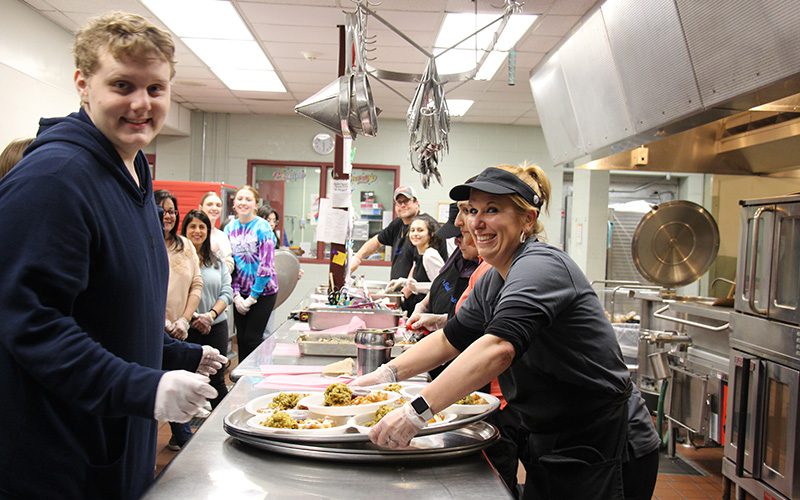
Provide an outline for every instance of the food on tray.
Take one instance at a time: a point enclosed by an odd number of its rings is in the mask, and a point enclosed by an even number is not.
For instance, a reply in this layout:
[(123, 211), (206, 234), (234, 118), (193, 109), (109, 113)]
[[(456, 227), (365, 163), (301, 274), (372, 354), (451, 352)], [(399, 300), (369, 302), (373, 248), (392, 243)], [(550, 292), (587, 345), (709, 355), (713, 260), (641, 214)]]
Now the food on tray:
[(392, 383), (387, 385), (383, 388), (383, 390), (390, 391), (398, 392), (399, 393), (402, 387), (400, 384), (396, 383)]
[(309, 395), (302, 393), (286, 393), (282, 392), (275, 396), (267, 408), (259, 408), (257, 411), (261, 413), (276, 409), (281, 410), (287, 410), (296, 408), (300, 400)]
[(336, 383), (328, 386), (324, 393), (324, 406), (341, 406), (350, 405), (353, 398), (352, 390), (344, 383)]
[(330, 417), (326, 416), (319, 418), (310, 418), (298, 420), (293, 419), (290, 415), (282, 411), (277, 411), (259, 424), (265, 427), (284, 429), (296, 429), (301, 430), (312, 429), (328, 429), (334, 427), (334, 422)]
[(295, 420), (288, 414), (282, 411), (276, 411), (260, 424), (266, 427), (288, 429), (299, 429), (298, 422)]
[(335, 383), (327, 387), (324, 393), (324, 406), (345, 406), (370, 404), (388, 400), (389, 396), (386, 392), (380, 391), (372, 391), (368, 394), (361, 396), (354, 396), (351, 388), (343, 383)]
[(366, 395), (354, 397), (349, 404), (352, 405), (358, 405), (376, 403), (388, 400), (389, 397), (387, 393), (382, 391), (373, 391)]
[(484, 405), (489, 403), (483, 398), (476, 393), (472, 393), (457, 401), (455, 404), (468, 405)]
[(349, 375), (353, 373), (355, 364), (354, 360), (351, 358), (345, 358), (345, 359), (326, 365), (322, 370), (322, 375)]
[(365, 426), (370, 427), (375, 425), (387, 414), (396, 408), (395, 406), (387, 405), (383, 405), (378, 408), (372, 421), (366, 423)]

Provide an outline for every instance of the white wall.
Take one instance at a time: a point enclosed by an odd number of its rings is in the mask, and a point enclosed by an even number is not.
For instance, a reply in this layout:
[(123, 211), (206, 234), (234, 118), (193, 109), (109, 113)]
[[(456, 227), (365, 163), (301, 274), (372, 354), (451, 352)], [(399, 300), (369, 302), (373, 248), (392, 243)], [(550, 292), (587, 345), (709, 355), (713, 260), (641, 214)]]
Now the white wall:
[(41, 117), (62, 116), (78, 109), (79, 100), (72, 82), (74, 67), (71, 54), (72, 35), (60, 27), (34, 11), (20, 0), (0, 0), (0, 80), (3, 86), (2, 110), (3, 118), (0, 122), (0, 149), (13, 139), (34, 136), (38, 128), (38, 122)]
[[(240, 186), (246, 181), (248, 160), (268, 160), (333, 162), (333, 154), (322, 156), (315, 153), (310, 145), (315, 134), (326, 130), (309, 119), (297, 116), (265, 116), (203, 113), (192, 113), (192, 133), (190, 138), (159, 137), (156, 144), (157, 178), (168, 180), (190, 180), (221, 181)], [(544, 218), (546, 232), (552, 244), (560, 244), (561, 170), (552, 168), (541, 130), (535, 127), (453, 123), (450, 135), (450, 150), (440, 164), (444, 187), (434, 182), (428, 190), (422, 189), (419, 175), (411, 169), (408, 157), (408, 134), (405, 122), (397, 120), (380, 120), (377, 137), (357, 137), (354, 163), (400, 165), (400, 183), (411, 185), (416, 191), (424, 211), (434, 214), (440, 201), (449, 201), (448, 190), (488, 166), (504, 163), (519, 164), (525, 161), (541, 165), (552, 179), (553, 191), (550, 215)]]

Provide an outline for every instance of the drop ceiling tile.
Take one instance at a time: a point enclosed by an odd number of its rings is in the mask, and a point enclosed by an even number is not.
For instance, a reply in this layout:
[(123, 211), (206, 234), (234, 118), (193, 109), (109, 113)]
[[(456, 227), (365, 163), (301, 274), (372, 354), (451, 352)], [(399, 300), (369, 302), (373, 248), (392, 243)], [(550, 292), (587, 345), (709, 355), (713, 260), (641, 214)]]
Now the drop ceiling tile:
[(196, 66), (184, 65), (183, 63), (179, 63), (176, 69), (175, 81), (184, 80), (208, 80), (217, 78), (206, 66)]
[(552, 50), (561, 40), (561, 38), (556, 36), (541, 36), (533, 34), (528, 36), (517, 45), (517, 49), (521, 51), (529, 52), (546, 53)]
[(298, 28), (297, 37), (302, 36), (302, 29), (307, 26), (330, 27), (334, 28), (339, 24), (343, 24), (345, 19), (342, 9), (337, 8), (288, 4), (283, 5), (242, 2), (238, 4), (244, 14), (252, 24), (268, 24), (294, 26)]
[(577, 24), (581, 16), (552, 15), (547, 15), (542, 17), (533, 29), (533, 34), (541, 36), (556, 36), (561, 37), (565, 35)]
[(302, 27), (294, 26), (258, 23), (253, 25), (256, 37), (266, 42), (301, 42), (307, 45), (309, 50), (313, 50), (313, 45), (320, 43), (327, 44), (338, 44), (338, 29), (335, 25), (322, 27), (312, 26), (306, 26)]
[(556, 0), (553, 4), (548, 13), (552, 15), (575, 15), (582, 16), (596, 4), (601, 4), (603, 0)]
[(247, 114), (251, 114), (248, 106), (243, 104), (202, 104), (197, 107), (200, 111), (215, 113)]

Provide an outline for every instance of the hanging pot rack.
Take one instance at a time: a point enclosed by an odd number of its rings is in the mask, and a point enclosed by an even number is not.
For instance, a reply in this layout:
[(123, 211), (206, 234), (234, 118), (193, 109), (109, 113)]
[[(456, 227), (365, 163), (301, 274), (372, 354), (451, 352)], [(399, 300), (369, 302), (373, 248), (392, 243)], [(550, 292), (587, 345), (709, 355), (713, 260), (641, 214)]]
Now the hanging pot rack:
[[(374, 106), (368, 77), (373, 78), (409, 103), (407, 121), (410, 137), (409, 152), (412, 168), (421, 174), (423, 187), (427, 188), (433, 177), (441, 184), (441, 176), (438, 170), (439, 161), (448, 150), (449, 118), (444, 89), (444, 84), (455, 83), (454, 90), (475, 77), (479, 69), (494, 48), (510, 17), (521, 10), (523, 3), (518, 0), (504, 0), (502, 15), (436, 55), (425, 49), (371, 8), (381, 4), (363, 0), (351, 0), (356, 6), (355, 12), (345, 12), (345, 39), (346, 55), (345, 74), (295, 107), (295, 111), (316, 121), (342, 136), (355, 138), (358, 133), (370, 136), (377, 135), (377, 116), (381, 111)], [(366, 56), (378, 39), (367, 35), (367, 24), (369, 16), (378, 21), (428, 58), (428, 63), (423, 74), (399, 72), (377, 68), (368, 63), (376, 59)], [(499, 22), (499, 26), (475, 67), (469, 71), (441, 75), (436, 69), (436, 59)], [(390, 85), (387, 81), (418, 83), (412, 100)]]

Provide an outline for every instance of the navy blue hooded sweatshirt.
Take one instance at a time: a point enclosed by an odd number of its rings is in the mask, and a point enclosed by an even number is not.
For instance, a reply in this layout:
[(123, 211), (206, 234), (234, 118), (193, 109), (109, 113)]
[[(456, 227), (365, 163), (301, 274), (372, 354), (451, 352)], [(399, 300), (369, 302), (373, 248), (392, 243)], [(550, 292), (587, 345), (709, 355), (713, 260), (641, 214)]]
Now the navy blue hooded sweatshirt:
[(146, 159), (141, 151), (134, 160), (142, 188), (137, 187), (112, 144), (82, 110), (63, 118), (41, 120), (39, 134), (21, 162), (0, 182), (0, 226), (6, 235), (0, 249), (0, 424), (0, 497), (41, 498), (139, 498), (153, 479), (157, 428), (153, 415), (156, 391), (164, 366), (196, 369), (201, 353), (199, 346), (173, 341), (163, 333), (169, 263), (152, 193), (152, 184)]

